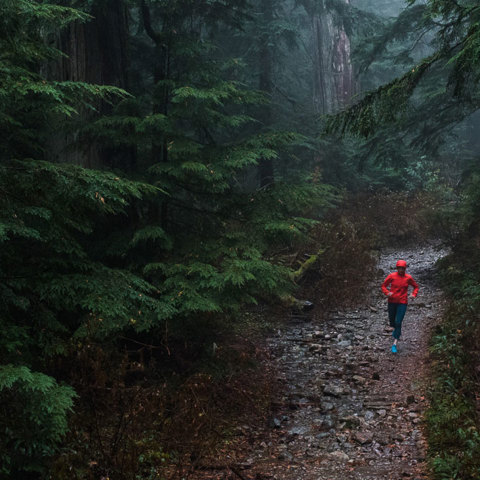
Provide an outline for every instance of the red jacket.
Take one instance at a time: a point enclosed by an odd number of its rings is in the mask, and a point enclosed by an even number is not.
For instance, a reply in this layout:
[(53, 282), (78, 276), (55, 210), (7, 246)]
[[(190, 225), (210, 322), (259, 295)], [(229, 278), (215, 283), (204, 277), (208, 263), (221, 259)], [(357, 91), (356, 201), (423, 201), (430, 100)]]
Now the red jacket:
[[(388, 303), (397, 303), (408, 304), (408, 287), (411, 285), (414, 289), (412, 294), (415, 298), (418, 293), (419, 287), (413, 278), (408, 274), (401, 275), (397, 272), (393, 272), (387, 276), (382, 285), (382, 291), (387, 295), (391, 293), (394, 294), (388, 297)], [(391, 289), (387, 289), (389, 285)]]

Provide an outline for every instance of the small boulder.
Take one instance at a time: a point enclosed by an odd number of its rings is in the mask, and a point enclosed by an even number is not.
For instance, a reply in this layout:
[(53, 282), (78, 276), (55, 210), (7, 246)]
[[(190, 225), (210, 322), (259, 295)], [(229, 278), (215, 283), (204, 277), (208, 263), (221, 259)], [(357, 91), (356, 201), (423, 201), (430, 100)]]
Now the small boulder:
[(363, 377), (359, 375), (354, 375), (352, 378), (354, 382), (360, 385), (364, 385), (366, 383), (366, 379)]
[(344, 462), (348, 462), (349, 460), (349, 458), (347, 454), (339, 450), (332, 452), (329, 455), (330, 458), (335, 461)]
[(354, 436), (353, 437), (354, 440), (362, 445), (367, 444), (372, 442), (373, 438), (373, 432), (364, 431), (362, 432), (355, 432)]
[(344, 394), (344, 390), (341, 386), (335, 385), (326, 385), (324, 388), (323, 393), (328, 396), (337, 397), (337, 398)]

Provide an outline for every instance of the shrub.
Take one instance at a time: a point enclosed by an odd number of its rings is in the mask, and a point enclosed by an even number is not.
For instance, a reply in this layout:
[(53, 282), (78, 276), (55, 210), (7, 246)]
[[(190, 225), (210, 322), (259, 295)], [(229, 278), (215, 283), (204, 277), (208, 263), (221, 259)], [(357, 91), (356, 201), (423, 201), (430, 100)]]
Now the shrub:
[(41, 373), (33, 372), (26, 367), (18, 367), (11, 365), (2, 365), (0, 369), (0, 473), (4, 475), (14, 473), (18, 471), (41, 471), (43, 459), (52, 455), (67, 430), (67, 415), (71, 411), (75, 394), (71, 387), (58, 385), (54, 379)]

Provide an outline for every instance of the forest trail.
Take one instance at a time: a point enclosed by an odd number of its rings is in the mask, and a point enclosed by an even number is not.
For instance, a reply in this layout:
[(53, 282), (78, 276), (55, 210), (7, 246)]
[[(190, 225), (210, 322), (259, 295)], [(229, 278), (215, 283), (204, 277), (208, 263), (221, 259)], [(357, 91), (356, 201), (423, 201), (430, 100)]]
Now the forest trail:
[[(241, 470), (229, 472), (224, 478), (295, 480), (315, 480), (428, 478), (425, 462), (426, 449), (422, 426), (422, 416), (426, 408), (425, 389), (428, 379), (428, 341), (431, 330), (441, 317), (443, 303), (442, 294), (435, 282), (434, 263), (443, 253), (430, 245), (412, 250), (384, 250), (379, 260), (377, 277), (371, 286), (365, 306), (350, 310), (331, 312), (327, 319), (319, 320), (299, 316), (269, 340), (272, 367), (279, 385), (275, 411), (268, 430), (252, 433), (251, 445), (245, 458), (245, 451), (237, 453), (242, 457)], [(380, 285), (386, 275), (393, 270), (397, 258), (405, 258), (410, 266), (408, 270), (420, 285), (419, 297), (410, 304), (404, 321), (399, 353), (395, 355), (390, 352), (391, 336), (387, 326), (386, 299), (380, 290)]]

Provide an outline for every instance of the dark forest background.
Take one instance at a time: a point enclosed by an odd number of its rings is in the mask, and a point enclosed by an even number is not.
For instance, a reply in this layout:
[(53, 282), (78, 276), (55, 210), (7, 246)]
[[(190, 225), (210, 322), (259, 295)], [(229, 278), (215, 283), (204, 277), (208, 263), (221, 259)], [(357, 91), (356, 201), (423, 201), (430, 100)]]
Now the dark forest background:
[[(360, 260), (367, 273), (374, 266), (372, 252), (388, 243), (435, 238), (453, 248), (441, 270), (454, 298), (451, 328), (437, 332), (437, 340), (454, 346), (468, 367), (480, 301), (480, 185), (479, 150), (480, 6), (473, 0), (385, 1), (381, 0), (0, 0), (0, 464), (1, 478), (162, 478), (188, 468), (225, 445), (238, 421), (259, 421), (268, 409), (269, 381), (256, 367), (262, 335), (288, 310), (306, 305), (301, 296), (307, 294), (321, 312), (339, 300), (335, 292)], [(472, 454), (462, 467), (447, 448), (480, 449), (473, 416), (471, 382), (453, 424), (447, 410), (431, 414), (432, 425), (454, 426), (449, 444), (432, 441), (432, 462), (448, 476), (467, 467), (476, 472), (480, 455)], [(459, 369), (458, 383), (469, 376)], [(454, 383), (450, 393), (464, 388)]]

